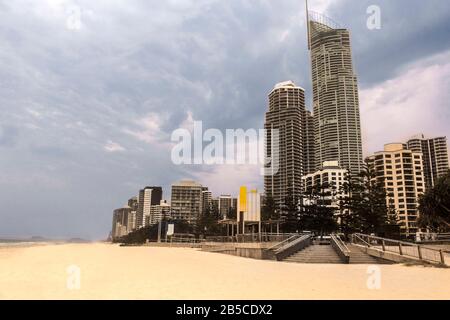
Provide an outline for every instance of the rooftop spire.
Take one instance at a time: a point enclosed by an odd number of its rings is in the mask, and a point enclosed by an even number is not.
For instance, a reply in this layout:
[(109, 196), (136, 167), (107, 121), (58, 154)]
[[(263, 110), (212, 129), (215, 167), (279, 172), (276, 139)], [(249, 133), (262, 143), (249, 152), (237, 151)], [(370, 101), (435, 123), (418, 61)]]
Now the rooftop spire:
[(306, 20), (307, 30), (308, 46), (309, 51), (311, 48), (311, 41), (310, 28), (309, 17), (309, 13), (308, 0), (304, 0), (306, 1)]

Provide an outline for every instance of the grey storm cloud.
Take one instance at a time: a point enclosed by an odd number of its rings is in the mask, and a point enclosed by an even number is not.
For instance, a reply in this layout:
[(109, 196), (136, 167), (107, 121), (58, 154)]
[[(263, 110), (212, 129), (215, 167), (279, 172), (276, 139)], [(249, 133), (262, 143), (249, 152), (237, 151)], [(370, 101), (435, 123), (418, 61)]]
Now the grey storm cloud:
[[(214, 169), (176, 167), (171, 164), (169, 143), (171, 131), (183, 125), (189, 117), (203, 121), (205, 128), (262, 128), (268, 93), (276, 82), (291, 79), (305, 88), (311, 102), (310, 70), (306, 40), (304, 2), (295, 0), (270, 1), (266, 0), (185, 0), (155, 1), (133, 0), (122, 2), (77, 0), (45, 1), (0, 1), (0, 107), (0, 201), (2, 205), (0, 235), (44, 235), (58, 237), (82, 236), (92, 238), (106, 237), (109, 230), (112, 210), (122, 205), (144, 185), (162, 184), (167, 197), (171, 183), (182, 178), (196, 177), (196, 170), (208, 172)], [(351, 29), (355, 60), (362, 88), (374, 86), (393, 77), (409, 64), (418, 60), (449, 49), (450, 5), (444, 0), (419, 1), (413, 0), (382, 1), (340, 0), (330, 1), (311, 1), (311, 7), (326, 8), (326, 13)], [(382, 14), (382, 30), (371, 31), (366, 28), (367, 6), (379, 4)], [(75, 13), (79, 14), (79, 24), (71, 24)]]

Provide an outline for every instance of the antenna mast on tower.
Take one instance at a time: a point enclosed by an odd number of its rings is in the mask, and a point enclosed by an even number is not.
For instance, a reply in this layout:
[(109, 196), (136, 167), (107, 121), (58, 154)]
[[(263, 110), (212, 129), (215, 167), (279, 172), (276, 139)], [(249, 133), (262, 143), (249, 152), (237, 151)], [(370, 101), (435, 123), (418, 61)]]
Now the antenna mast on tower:
[(311, 41), (310, 26), (309, 13), (308, 0), (306, 0), (306, 19), (307, 31), (308, 45), (308, 49), (311, 50)]

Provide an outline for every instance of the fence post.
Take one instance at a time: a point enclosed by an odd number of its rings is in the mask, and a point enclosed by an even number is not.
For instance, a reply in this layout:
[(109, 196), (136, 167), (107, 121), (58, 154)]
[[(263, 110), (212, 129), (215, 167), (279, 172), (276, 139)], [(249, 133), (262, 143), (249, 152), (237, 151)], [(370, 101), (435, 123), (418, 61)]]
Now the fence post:
[(440, 251), (439, 249), (440, 253), (441, 263), (444, 264), (445, 264), (445, 260), (442, 248)]
[(399, 243), (399, 251), (400, 255), (403, 255), (403, 252), (402, 243)]
[(383, 238), (382, 243), (382, 248), (385, 253), (386, 250), (385, 241)]
[(421, 247), (419, 244), (418, 249), (419, 259), (422, 260), (424, 260), (422, 258), (422, 254)]

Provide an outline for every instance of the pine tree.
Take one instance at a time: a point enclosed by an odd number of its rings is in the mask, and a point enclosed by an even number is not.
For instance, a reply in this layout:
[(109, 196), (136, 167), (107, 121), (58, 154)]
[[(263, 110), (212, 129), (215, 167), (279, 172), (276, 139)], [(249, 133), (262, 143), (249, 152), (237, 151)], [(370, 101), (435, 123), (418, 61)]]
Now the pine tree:
[(396, 225), (395, 214), (395, 210), (386, 203), (387, 195), (384, 188), (384, 181), (376, 177), (374, 172), (367, 165), (357, 178), (349, 176), (341, 191), (345, 195), (340, 202), (340, 224), (341, 232), (347, 235), (351, 233), (357, 232), (369, 234), (374, 233), (384, 233), (387, 226), (392, 226)]
[(335, 215), (335, 211), (330, 205), (332, 204), (326, 199), (332, 195), (333, 191), (333, 186), (326, 184), (322, 184), (308, 190), (305, 195), (305, 200), (303, 203), (301, 211), (299, 224), (303, 230), (313, 231), (322, 236), (333, 232), (337, 230), (337, 224)]
[(214, 236), (221, 235), (221, 233), (222, 229), (218, 223), (219, 220), (218, 213), (216, 210), (207, 208), (200, 218), (197, 224), (197, 232), (199, 235), (206, 236)]
[(447, 175), (439, 178), (434, 188), (428, 189), (424, 195), (419, 198), (419, 210), (421, 214), (419, 221), (419, 225), (424, 228), (428, 228), (433, 231), (442, 232), (447, 232), (450, 228), (450, 170)]
[(282, 228), (283, 232), (288, 233), (296, 233), (298, 230), (299, 224), (298, 226), (299, 218), (298, 220), (299, 213), (299, 209), (291, 190), (288, 190), (288, 195), (286, 196), (284, 204), (282, 208), (282, 220), (283, 218)]
[(262, 221), (277, 220), (279, 219), (279, 215), (276, 209), (276, 204), (272, 196), (271, 195), (267, 195), (264, 201), (262, 209)]

